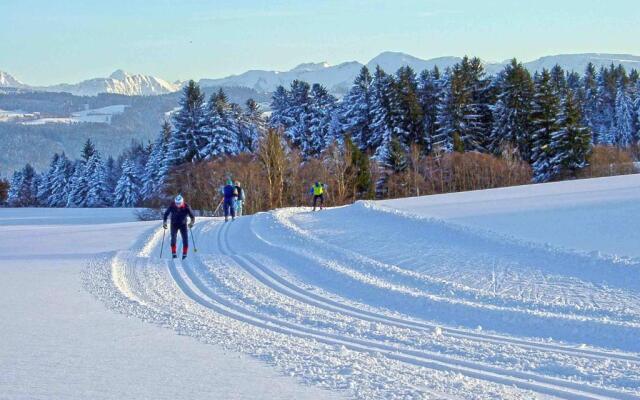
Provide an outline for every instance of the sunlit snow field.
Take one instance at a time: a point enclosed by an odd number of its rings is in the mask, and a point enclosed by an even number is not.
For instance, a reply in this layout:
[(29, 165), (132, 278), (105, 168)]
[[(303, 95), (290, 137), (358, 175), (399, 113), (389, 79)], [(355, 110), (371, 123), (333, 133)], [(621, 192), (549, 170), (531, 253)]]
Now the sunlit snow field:
[(627, 176), (376, 202), (365, 202), (315, 213), (306, 208), (284, 209), (242, 218), (226, 225), (219, 219), (199, 219), (194, 230), (199, 248), (185, 262), (159, 258), (162, 233), (158, 222), (134, 222), (133, 210), (92, 210), (0, 209), (0, 220), (5, 236), (1, 248), (0, 314), (7, 323), (0, 326), (0, 398), (313, 398), (640, 398), (640, 233), (640, 176)]

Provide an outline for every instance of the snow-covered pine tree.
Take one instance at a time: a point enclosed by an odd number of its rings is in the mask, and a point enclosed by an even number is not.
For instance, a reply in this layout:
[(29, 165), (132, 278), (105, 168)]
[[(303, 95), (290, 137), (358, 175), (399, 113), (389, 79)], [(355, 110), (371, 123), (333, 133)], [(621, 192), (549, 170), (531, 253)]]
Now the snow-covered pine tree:
[(68, 195), (68, 187), (69, 181), (73, 173), (73, 163), (69, 160), (64, 152), (58, 157), (58, 159), (54, 169), (49, 179), (50, 185), (50, 193), (46, 203), (48, 207), (64, 207), (67, 205)]
[(560, 114), (560, 99), (555, 90), (550, 72), (545, 68), (540, 75), (536, 75), (535, 86), (535, 92), (532, 104), (532, 126), (533, 130), (532, 141), (532, 155), (531, 159), (534, 175), (534, 181), (539, 182), (545, 182), (550, 180), (553, 176), (554, 167), (552, 161), (556, 156), (554, 148), (551, 146), (552, 136), (556, 134), (560, 129), (558, 121)]
[(36, 172), (31, 184), (30, 191), (30, 192), (34, 194), (34, 199), (32, 205), (33, 206), (42, 206), (45, 205), (41, 203), (38, 197), (38, 191), (41, 185), (42, 178), (42, 174), (39, 174)]
[(580, 74), (574, 71), (572, 71), (567, 73), (566, 80), (568, 89), (574, 93), (577, 93), (581, 88), (581, 78)]
[(144, 177), (146, 166), (150, 153), (152, 149), (152, 145), (150, 142), (146, 147), (140, 142), (135, 140), (131, 142), (130, 146), (121, 153), (118, 158), (118, 162), (122, 164), (126, 158), (131, 161), (134, 165), (134, 170), (136, 175), (140, 180)]
[(8, 196), (8, 204), (13, 207), (26, 207), (38, 205), (37, 192), (38, 177), (36, 172), (28, 162), (23, 169), (15, 172), (11, 181)]
[(295, 80), (291, 83), (289, 107), (284, 114), (291, 118), (292, 124), (289, 128), (285, 130), (285, 136), (295, 146), (302, 148), (303, 144), (307, 139), (309, 133), (311, 113), (310, 112), (310, 85), (305, 81)]
[(640, 84), (640, 73), (637, 69), (633, 68), (629, 74), (628, 80), (628, 86), (633, 89), (632, 90), (634, 96), (638, 95), (638, 89), (640, 89), (637, 84)]
[(481, 61), (477, 58), (470, 59), (465, 56), (462, 61), (454, 66), (451, 72), (447, 74), (447, 79), (438, 114), (438, 123), (439, 127), (436, 137), (437, 144), (446, 151), (452, 151), (453, 135), (458, 133), (466, 151), (485, 151), (488, 144), (491, 128), (491, 111), (487, 100), (489, 81), (484, 77), (485, 73)]
[(599, 100), (598, 97), (598, 90), (597, 73), (595, 67), (592, 63), (589, 63), (581, 80), (580, 102), (582, 106), (583, 123), (588, 127), (589, 127), (593, 135), (592, 141), (597, 144), (597, 137), (596, 137), (598, 126), (597, 116)]
[(372, 90), (372, 78), (367, 67), (363, 66), (360, 71), (348, 93), (343, 99), (340, 105), (340, 121), (341, 119), (340, 133), (347, 134), (352, 138), (354, 142), (360, 149), (364, 150), (370, 142), (373, 119), (372, 112), (373, 107)]
[(13, 172), (12, 179), (11, 178), (7, 198), (7, 202), (9, 206), (18, 206), (19, 198), (18, 200), (20, 189), (22, 185), (23, 176), (21, 171), (17, 170)]
[(600, 131), (598, 141), (599, 139), (599, 144), (610, 146), (614, 146), (616, 142), (618, 134), (617, 129), (615, 125), (615, 120), (611, 120), (608, 127), (602, 126), (600, 127)]
[(367, 147), (375, 152), (374, 158), (379, 161), (384, 160), (386, 152), (391, 141), (393, 133), (391, 110), (391, 105), (394, 81), (392, 76), (388, 75), (378, 65), (374, 74), (371, 93), (372, 97), (372, 114), (371, 135)]
[(173, 118), (174, 131), (171, 137), (168, 160), (171, 165), (178, 165), (187, 162), (194, 162), (200, 160), (200, 150), (203, 145), (205, 133), (204, 128), (205, 120), (204, 95), (197, 84), (192, 79), (183, 90), (183, 94), (179, 102), (180, 108)]
[(241, 112), (238, 119), (239, 135), (239, 150), (242, 152), (246, 152), (253, 153), (257, 148), (259, 139), (266, 131), (266, 123), (262, 115), (262, 111), (256, 101), (252, 99), (248, 99), (245, 105), (246, 106), (244, 112)]
[(288, 130), (293, 125), (294, 121), (287, 113), (289, 112), (291, 101), (290, 93), (280, 84), (276, 89), (272, 96), (272, 100), (270, 105), (271, 111), (271, 115), (269, 121), (269, 126), (275, 129), (280, 129), (284, 131)]
[(481, 60), (475, 57), (470, 59), (465, 66), (465, 57), (461, 62), (462, 70), (468, 85), (471, 99), (466, 105), (464, 109), (464, 124), (460, 136), (465, 146), (465, 150), (470, 151), (485, 152), (489, 144), (489, 138), (491, 133), (492, 121), (492, 116), (490, 104), (496, 101), (492, 92), (491, 81), (485, 77), (485, 71)]
[(309, 104), (309, 133), (304, 139), (302, 145), (303, 154), (307, 156), (317, 156), (333, 141), (332, 134), (332, 117), (336, 109), (337, 103), (337, 99), (328, 92), (325, 87), (319, 84), (315, 84), (312, 86)]
[(552, 178), (574, 176), (577, 170), (583, 168), (588, 164), (586, 158), (591, 146), (591, 134), (588, 128), (583, 125), (580, 107), (573, 94), (568, 93), (562, 101), (562, 108), (557, 122), (560, 129), (551, 134), (551, 143), (550, 145), (553, 155), (550, 161), (551, 170), (550, 174)]
[(109, 189), (108, 182), (108, 178), (106, 166), (100, 154), (97, 150), (87, 162), (85, 171), (89, 188), (86, 200), (86, 207), (106, 207), (112, 204), (112, 193)]
[(75, 161), (73, 173), (69, 179), (66, 189), (68, 193), (66, 207), (86, 207), (86, 200), (89, 188), (89, 183), (87, 179), (86, 166), (87, 161), (84, 160), (84, 154), (83, 159)]
[(439, 95), (441, 91), (441, 78), (439, 70), (436, 65), (432, 71), (424, 70), (420, 75), (418, 79), (418, 97), (423, 113), (423, 134), (422, 143), (424, 143), (424, 152), (430, 152), (432, 147), (433, 141), (437, 131), (437, 116), (439, 99)]
[(48, 169), (41, 174), (41, 177), (37, 191), (38, 204), (44, 206), (48, 206), (48, 200), (51, 194), (51, 189), (56, 167), (60, 157), (59, 153), (55, 153), (51, 161)]
[(394, 174), (403, 172), (408, 168), (409, 164), (406, 146), (396, 137), (391, 134), (377, 149), (374, 157), (383, 168), (382, 172), (375, 183), (375, 190), (378, 196), (384, 196), (388, 189), (387, 187), (387, 183), (391, 175)]
[(139, 182), (135, 173), (135, 164), (130, 160), (125, 160), (122, 166), (122, 174), (116, 186), (113, 205), (116, 207), (133, 207), (137, 205), (140, 200), (139, 187)]
[(96, 149), (93, 143), (90, 139), (87, 139), (87, 140), (84, 145), (83, 148), (81, 155), (83, 161), (86, 162), (91, 158), (96, 151)]
[(500, 154), (505, 144), (517, 149), (524, 160), (530, 160), (531, 138), (531, 104), (534, 90), (533, 81), (529, 72), (522, 64), (513, 59), (498, 76), (498, 100), (493, 109), (493, 127), (490, 140), (490, 150), (495, 154)]
[(407, 155), (407, 148), (398, 138), (394, 137), (390, 141), (388, 146), (385, 150), (384, 155), (383, 166), (393, 173), (397, 173), (405, 171), (408, 167), (409, 163)]
[(87, 171), (87, 163), (96, 152), (95, 146), (93, 144), (90, 139), (85, 142), (81, 156), (81, 159), (76, 161), (73, 174), (68, 181), (67, 190), (68, 194), (66, 207), (86, 207), (87, 196), (89, 189), (89, 183)]
[(443, 75), (440, 84), (440, 91), (438, 95), (439, 101), (437, 104), (436, 125), (436, 131), (432, 141), (432, 150), (438, 151), (453, 152), (453, 137), (456, 132), (457, 134), (460, 117), (460, 111), (452, 91), (452, 71), (449, 67)]
[(243, 152), (243, 148), (244, 146), (242, 141), (242, 123), (244, 116), (245, 111), (244, 111), (242, 106), (236, 103), (230, 102), (229, 105), (229, 117), (231, 122), (231, 126), (234, 133), (233, 141), (234, 149), (232, 154), (237, 154)]
[(552, 83), (553, 87), (555, 91), (562, 99), (567, 93), (568, 89), (568, 85), (567, 76), (563, 68), (557, 63), (550, 71)]
[(621, 83), (626, 87), (628, 87), (630, 81), (625, 68), (622, 64), (618, 64), (615, 68), (615, 75), (616, 83), (622, 82)]
[(169, 122), (165, 121), (162, 126), (161, 132), (154, 142), (145, 167), (144, 176), (144, 181), (141, 194), (143, 200), (149, 200), (157, 196), (166, 182), (166, 176), (161, 173), (167, 158), (169, 142), (171, 137), (171, 126)]
[(625, 148), (630, 146), (636, 142), (636, 136), (634, 118), (634, 111), (632, 101), (627, 89), (621, 80), (618, 87), (615, 104), (615, 130), (616, 134), (614, 140), (614, 144), (621, 148)]
[(617, 83), (615, 66), (611, 65), (610, 68), (601, 68), (597, 79), (598, 91), (597, 95), (598, 99), (598, 103), (596, 109), (596, 113), (593, 117), (596, 125), (595, 130), (596, 143), (608, 145), (615, 145), (615, 100), (617, 92)]
[(418, 96), (418, 86), (416, 74), (410, 66), (404, 66), (397, 70), (392, 100), (392, 124), (395, 134), (405, 145), (418, 144), (424, 149), (427, 145), (425, 142), (423, 121), (424, 115)]
[(640, 79), (636, 85), (637, 89), (636, 94), (637, 92), (637, 95), (635, 101), (635, 105), (634, 107), (636, 120), (635, 118), (636, 124), (636, 138), (640, 139)]
[(107, 182), (107, 186), (109, 189), (110, 193), (113, 193), (117, 184), (118, 179), (121, 174), (121, 169), (116, 160), (111, 156), (109, 156), (106, 162)]
[(206, 107), (205, 139), (203, 145), (199, 148), (198, 159), (212, 159), (220, 156), (237, 154), (239, 152), (238, 145), (238, 126), (236, 118), (238, 113), (228, 101), (226, 94), (221, 88), (217, 93), (213, 93)]
[(329, 123), (328, 132), (325, 138), (325, 149), (329, 144), (334, 142), (339, 144), (343, 144), (345, 135), (342, 129), (341, 115), (339, 111), (339, 100), (336, 100), (333, 110), (329, 116)]

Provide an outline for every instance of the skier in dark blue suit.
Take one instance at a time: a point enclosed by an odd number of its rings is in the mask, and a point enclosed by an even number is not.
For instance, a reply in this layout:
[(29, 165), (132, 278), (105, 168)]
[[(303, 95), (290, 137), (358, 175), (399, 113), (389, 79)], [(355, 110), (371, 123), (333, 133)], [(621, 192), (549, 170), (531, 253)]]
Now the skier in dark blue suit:
[(238, 197), (238, 192), (232, 180), (228, 179), (225, 185), (222, 190), (223, 198), (223, 206), (225, 218), (225, 222), (229, 221), (228, 220), (229, 216), (231, 216), (232, 220), (235, 220), (235, 204)]
[[(189, 205), (185, 203), (182, 196), (178, 195), (170, 206), (166, 210), (163, 217), (163, 228), (167, 230), (167, 218), (171, 217), (170, 231), (171, 235), (171, 248), (173, 258), (177, 258), (177, 233), (180, 232), (182, 238), (183, 246), (182, 258), (185, 259), (187, 256), (189, 239), (188, 234), (188, 227), (193, 227), (195, 221), (195, 217)], [(187, 217), (191, 218), (189, 223), (187, 226)]]

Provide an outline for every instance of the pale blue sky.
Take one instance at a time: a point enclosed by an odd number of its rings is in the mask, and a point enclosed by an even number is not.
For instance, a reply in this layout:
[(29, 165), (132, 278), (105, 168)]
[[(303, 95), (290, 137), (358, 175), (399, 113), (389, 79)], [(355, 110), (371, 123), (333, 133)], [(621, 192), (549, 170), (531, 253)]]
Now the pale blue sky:
[(408, 0), (386, 1), (342, 0), (278, 1), (238, 0), (210, 1), (198, 0), (0, 0), (0, 69), (29, 84), (47, 84), (76, 81), (109, 74), (118, 67), (131, 72), (156, 75), (169, 80), (225, 76), (251, 69), (289, 69), (300, 63), (326, 61), (332, 64), (354, 60), (366, 62), (380, 52), (388, 50), (406, 52), (421, 58), (470, 54), (493, 62), (515, 57), (526, 61), (545, 55), (564, 53), (599, 52), (640, 54), (640, 0), (541, 0), (529, 1), (507, 0)]

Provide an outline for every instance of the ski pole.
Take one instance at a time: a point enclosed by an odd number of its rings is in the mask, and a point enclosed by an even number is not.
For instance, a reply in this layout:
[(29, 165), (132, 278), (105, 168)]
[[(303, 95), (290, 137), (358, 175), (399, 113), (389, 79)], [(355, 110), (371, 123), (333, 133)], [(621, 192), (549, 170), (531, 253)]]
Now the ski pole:
[(215, 210), (213, 214), (214, 218), (215, 217), (223, 202), (223, 200), (221, 200)]
[(195, 238), (195, 235), (194, 235), (191, 227), (189, 227), (190, 232), (191, 234), (191, 238), (193, 242), (194, 248), (194, 253), (197, 253), (197, 246)]
[(165, 238), (166, 232), (166, 227), (165, 229), (163, 225), (163, 235), (161, 249), (160, 258), (162, 258), (163, 251)]

